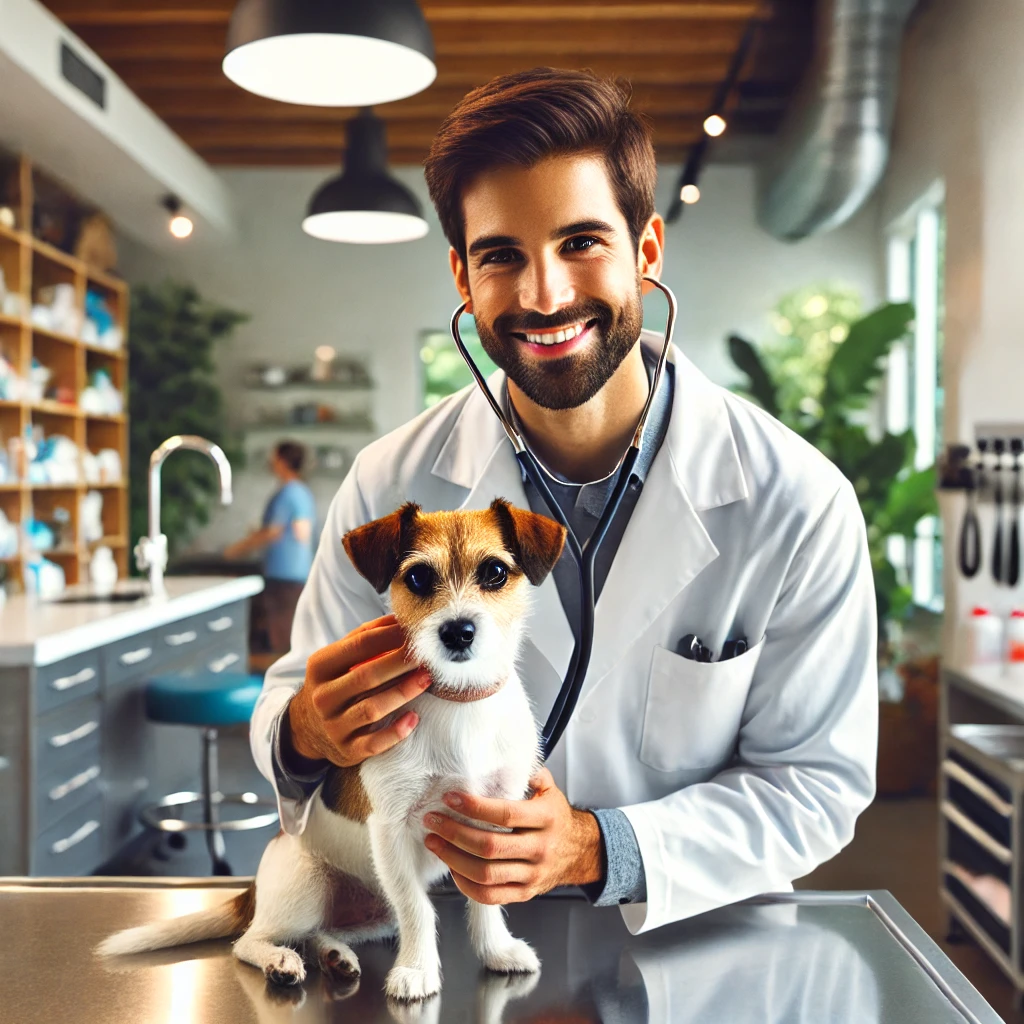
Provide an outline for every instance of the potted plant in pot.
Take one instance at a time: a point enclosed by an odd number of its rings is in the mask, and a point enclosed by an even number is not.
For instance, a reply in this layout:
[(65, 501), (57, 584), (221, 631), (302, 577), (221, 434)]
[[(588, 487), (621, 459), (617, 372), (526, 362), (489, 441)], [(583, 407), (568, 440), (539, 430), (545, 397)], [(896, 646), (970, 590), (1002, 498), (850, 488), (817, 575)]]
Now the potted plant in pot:
[(892, 695), (901, 699), (881, 705), (879, 793), (931, 792), (934, 787), (938, 662), (935, 656), (915, 657), (903, 629), (912, 617), (923, 614), (912, 606), (911, 590), (888, 557), (886, 541), (891, 535), (914, 539), (921, 518), (937, 514), (935, 468), (914, 469), (916, 442), (912, 429), (901, 433), (871, 429), (869, 410), (892, 345), (906, 336), (915, 311), (910, 303), (887, 303), (862, 317), (850, 291), (816, 287), (783, 298), (772, 313), (781, 340), (758, 348), (735, 333), (727, 339), (730, 358), (747, 379), (738, 389), (822, 451), (852, 483), (864, 514), (875, 587), (879, 628), (879, 665), (883, 681), (898, 674), (901, 684)]

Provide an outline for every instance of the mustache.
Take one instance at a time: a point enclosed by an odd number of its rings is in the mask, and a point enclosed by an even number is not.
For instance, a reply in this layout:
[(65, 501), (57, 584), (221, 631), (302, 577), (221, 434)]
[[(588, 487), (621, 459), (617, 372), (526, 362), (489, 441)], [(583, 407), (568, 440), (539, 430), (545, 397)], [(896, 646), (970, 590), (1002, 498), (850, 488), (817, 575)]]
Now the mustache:
[(522, 333), (547, 330), (561, 329), (577, 323), (590, 321), (595, 319), (604, 324), (611, 323), (614, 318), (614, 312), (608, 304), (597, 299), (558, 311), (555, 315), (545, 315), (533, 312), (518, 314), (502, 314), (494, 320), (493, 329), (496, 334)]

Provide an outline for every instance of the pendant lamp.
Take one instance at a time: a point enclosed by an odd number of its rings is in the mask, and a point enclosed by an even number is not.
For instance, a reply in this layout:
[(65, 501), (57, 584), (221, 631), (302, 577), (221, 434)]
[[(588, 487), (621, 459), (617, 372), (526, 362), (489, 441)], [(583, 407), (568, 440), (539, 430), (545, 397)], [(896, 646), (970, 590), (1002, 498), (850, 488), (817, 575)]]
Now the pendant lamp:
[(436, 76), (432, 35), (416, 0), (238, 0), (230, 20), (223, 69), (227, 78), (254, 94), (279, 101), (318, 106), (371, 106), (404, 98), (427, 88)]
[(367, 108), (347, 124), (344, 169), (342, 174), (326, 182), (311, 198), (302, 227), (310, 236), (331, 241), (370, 244), (413, 240), (424, 236), (428, 229), (420, 204), (412, 192), (388, 173), (384, 123)]

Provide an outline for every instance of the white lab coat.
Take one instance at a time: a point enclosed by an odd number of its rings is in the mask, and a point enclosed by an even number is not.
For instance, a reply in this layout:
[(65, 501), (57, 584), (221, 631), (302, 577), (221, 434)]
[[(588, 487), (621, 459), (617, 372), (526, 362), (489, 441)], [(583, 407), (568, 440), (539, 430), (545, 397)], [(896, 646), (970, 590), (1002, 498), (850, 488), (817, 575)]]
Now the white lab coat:
[[(576, 807), (622, 807), (636, 834), (646, 873), (647, 902), (620, 908), (634, 934), (760, 893), (792, 889), (791, 883), (837, 853), (852, 837), (855, 818), (873, 798), (877, 735), (876, 611), (864, 522), (851, 484), (820, 453), (765, 412), (711, 382), (673, 346), (676, 386), (667, 437), (656, 456), (597, 603), (594, 651), (575, 714), (549, 763), (555, 780)], [(272, 724), (300, 684), (308, 655), (389, 610), (386, 600), (352, 566), (339, 541), (345, 532), (413, 500), (426, 510), (486, 508), (496, 495), (529, 508), (513, 449), (483, 395), (472, 385), (362, 450), (331, 505), (317, 554), (295, 616), (291, 651), (271, 668), (253, 716), (252, 747), (259, 770), (272, 781)], [(568, 665), (574, 639), (551, 576), (536, 591), (519, 673), (543, 723)], [(750, 650), (726, 663), (696, 663), (674, 652), (683, 634), (693, 632), (716, 653), (727, 638), (747, 637)], [(302, 830), (309, 806), (281, 799), (282, 826), (289, 832)], [(498, 370), (488, 382), (498, 395), (504, 375)], [(642, 344), (660, 346), (660, 339), (644, 332)]]

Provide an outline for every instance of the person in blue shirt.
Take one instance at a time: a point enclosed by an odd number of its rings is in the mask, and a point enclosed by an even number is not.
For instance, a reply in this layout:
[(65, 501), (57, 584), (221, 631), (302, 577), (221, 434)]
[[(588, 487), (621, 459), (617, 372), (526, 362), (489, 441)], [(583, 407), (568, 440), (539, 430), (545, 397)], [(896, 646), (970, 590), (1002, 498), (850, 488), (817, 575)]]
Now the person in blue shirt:
[(272, 653), (289, 650), (291, 626), (297, 602), (312, 566), (315, 519), (316, 515), (314, 495), (301, 478), (306, 449), (294, 442), (282, 441), (276, 445), (270, 460), (270, 468), (282, 484), (265, 506), (261, 528), (225, 549), (224, 557), (235, 558), (255, 550), (263, 549), (263, 570), (265, 589), (257, 602)]

